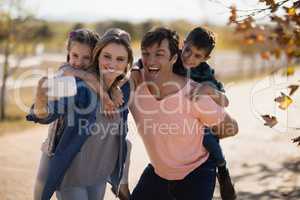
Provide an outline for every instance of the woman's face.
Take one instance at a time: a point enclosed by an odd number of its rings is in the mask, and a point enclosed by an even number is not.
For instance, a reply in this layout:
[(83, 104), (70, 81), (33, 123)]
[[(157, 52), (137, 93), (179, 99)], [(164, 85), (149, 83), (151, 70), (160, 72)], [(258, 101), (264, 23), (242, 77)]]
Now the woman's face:
[(72, 42), (71, 47), (69, 53), (69, 64), (74, 67), (80, 69), (85, 69), (90, 66), (90, 65), (92, 61), (92, 51), (90, 47), (86, 44), (84, 44), (77, 42)]
[(126, 49), (122, 44), (110, 43), (103, 48), (99, 55), (98, 60), (99, 65), (98, 66), (101, 73), (104, 77), (104, 80), (108, 86), (110, 86), (116, 78), (118, 76), (124, 72), (128, 64), (128, 53)]

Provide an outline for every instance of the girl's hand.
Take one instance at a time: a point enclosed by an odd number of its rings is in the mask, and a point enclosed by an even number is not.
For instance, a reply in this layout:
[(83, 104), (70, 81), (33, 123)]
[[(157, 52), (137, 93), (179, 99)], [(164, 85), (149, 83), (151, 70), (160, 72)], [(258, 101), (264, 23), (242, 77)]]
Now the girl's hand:
[(63, 76), (75, 76), (75, 71), (71, 66), (67, 65), (63, 65), (61, 68), (61, 69), (63, 72)]
[(48, 89), (49, 88), (45, 87), (44, 86), (45, 81), (47, 81), (47, 77), (42, 77), (39, 81), (38, 83), (36, 96), (36, 100), (45, 101), (49, 100), (48, 99), (47, 93)]
[(118, 87), (114, 88), (113, 88), (111, 92), (112, 98), (112, 100), (116, 107), (119, 107), (123, 105), (124, 101), (123, 97), (124, 97), (122, 92), (120, 88)]
[(104, 115), (109, 118), (112, 119), (116, 113), (116, 107), (112, 100), (110, 99), (108, 95), (104, 95), (104, 97), (103, 97), (101, 102), (103, 110)]

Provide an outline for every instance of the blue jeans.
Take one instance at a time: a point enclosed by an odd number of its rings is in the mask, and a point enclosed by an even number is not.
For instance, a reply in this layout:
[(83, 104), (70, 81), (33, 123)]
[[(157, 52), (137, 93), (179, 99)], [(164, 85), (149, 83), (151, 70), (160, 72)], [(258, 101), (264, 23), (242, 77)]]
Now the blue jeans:
[(215, 160), (217, 163), (217, 165), (222, 164), (226, 162), (221, 147), (219, 143), (219, 139), (214, 135), (212, 134), (210, 129), (205, 129), (205, 134), (203, 138), (203, 145), (210, 154)]
[(56, 196), (58, 200), (103, 200), (106, 188), (106, 182), (104, 182), (98, 185), (82, 187), (73, 187), (63, 188), (58, 191), (56, 191)]
[(150, 164), (146, 167), (141, 177), (130, 198), (130, 200), (194, 200), (211, 200), (213, 197), (216, 179), (216, 164), (211, 158), (203, 164), (189, 174), (182, 180), (167, 180), (162, 178), (155, 174), (153, 166)]

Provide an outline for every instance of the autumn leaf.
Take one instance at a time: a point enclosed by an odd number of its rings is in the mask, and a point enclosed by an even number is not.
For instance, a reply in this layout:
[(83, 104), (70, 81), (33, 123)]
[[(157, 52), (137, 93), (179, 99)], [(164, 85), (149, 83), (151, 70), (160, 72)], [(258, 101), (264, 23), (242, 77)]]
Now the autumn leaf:
[(263, 115), (261, 116), (265, 122), (264, 125), (269, 127), (272, 128), (274, 126), (278, 123), (277, 118), (275, 116), (267, 115)]
[(299, 85), (291, 85), (287, 87), (291, 90), (290, 91), (289, 96), (292, 96), (299, 87)]
[(293, 143), (299, 143), (296, 145), (300, 146), (300, 136), (292, 139)]
[(285, 10), (288, 16), (292, 16), (296, 15), (296, 8), (292, 7), (288, 8), (290, 7), (283, 7)]
[(236, 6), (231, 6), (230, 8), (231, 12), (230, 10), (231, 14), (232, 15), (230, 15), (228, 24), (235, 23), (237, 19), (237, 11)]
[(284, 71), (282, 75), (285, 76), (289, 76), (294, 75), (295, 71), (295, 67), (294, 66), (291, 66), (287, 67)]
[(280, 109), (285, 110), (286, 110), (293, 101), (291, 98), (282, 92), (281, 91), (281, 96), (275, 98), (274, 101), (280, 104), (279, 107)]
[(265, 60), (269, 60), (270, 58), (270, 53), (266, 51), (265, 52), (261, 52), (260, 54), (261, 58)]

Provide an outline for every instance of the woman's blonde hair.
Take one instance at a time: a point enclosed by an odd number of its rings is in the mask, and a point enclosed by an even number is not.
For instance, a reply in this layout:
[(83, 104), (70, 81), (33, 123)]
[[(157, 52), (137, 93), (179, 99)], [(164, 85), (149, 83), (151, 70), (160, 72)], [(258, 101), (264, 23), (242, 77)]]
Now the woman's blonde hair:
[[(120, 81), (124, 79), (131, 68), (133, 63), (133, 52), (130, 44), (131, 40), (129, 33), (121, 29), (117, 28), (112, 28), (108, 30), (107, 30), (96, 45), (93, 51), (93, 66), (98, 67), (99, 63), (98, 58), (103, 48), (112, 43), (123, 45), (127, 51), (128, 55), (128, 64), (124, 71), (124, 73), (118, 76), (112, 84), (110, 88), (116, 87)], [(100, 75), (101, 73), (98, 68), (97, 70), (97, 71)]]

